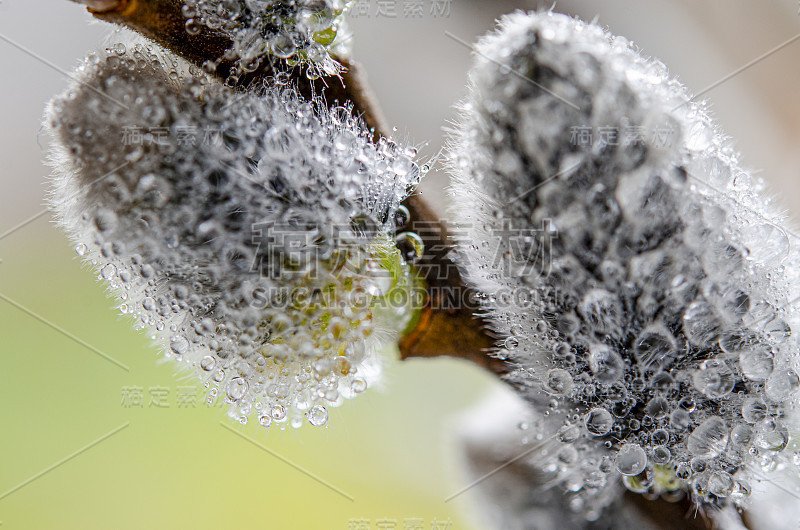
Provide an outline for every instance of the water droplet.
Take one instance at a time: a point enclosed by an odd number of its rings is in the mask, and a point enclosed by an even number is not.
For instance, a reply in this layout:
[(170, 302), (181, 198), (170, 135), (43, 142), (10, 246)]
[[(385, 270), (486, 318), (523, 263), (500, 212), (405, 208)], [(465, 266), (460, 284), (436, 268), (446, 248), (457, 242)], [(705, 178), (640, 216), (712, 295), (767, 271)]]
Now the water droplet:
[(647, 459), (644, 449), (637, 444), (631, 444), (629, 443), (622, 446), (618, 451), (615, 462), (617, 470), (623, 475), (630, 476), (635, 476), (642, 472), (646, 467)]
[(634, 344), (634, 354), (640, 366), (640, 370), (644, 371), (654, 365), (665, 365), (669, 364), (673, 356), (676, 345), (675, 339), (666, 326), (660, 325), (646, 327), (636, 340)]
[(192, 36), (197, 35), (201, 32), (202, 28), (201, 24), (194, 19), (190, 18), (186, 20), (184, 27), (187, 33)]
[(746, 449), (752, 440), (753, 430), (749, 425), (738, 424), (731, 430), (730, 439), (730, 444), (735, 449)]
[(740, 479), (737, 479), (734, 484), (734, 488), (731, 494), (731, 498), (736, 500), (741, 501), (745, 500), (749, 496), (751, 492), (751, 488), (747, 482)]
[(235, 377), (228, 383), (227, 390), (227, 395), (230, 400), (235, 402), (241, 400), (247, 393), (249, 385), (245, 379), (241, 377)]
[(760, 224), (748, 228), (745, 232), (745, 236), (753, 242), (748, 245), (749, 253), (748, 258), (764, 263), (771, 264), (780, 262), (788, 256), (791, 246), (787, 235), (779, 226), (772, 224)]
[(188, 340), (184, 337), (180, 335), (175, 335), (170, 338), (170, 347), (171, 351), (177, 355), (182, 355), (188, 352), (189, 348), (189, 344)]
[(293, 56), (297, 50), (297, 46), (290, 36), (283, 34), (277, 34), (272, 39), (270, 43), (272, 52), (277, 57), (285, 59)]
[(614, 422), (612, 415), (607, 410), (600, 408), (594, 408), (587, 413), (585, 417), (585, 424), (588, 432), (595, 436), (602, 436), (608, 434), (613, 426)]
[(783, 401), (800, 388), (800, 379), (794, 370), (781, 369), (774, 371), (767, 381), (766, 386), (766, 394), (768, 398), (779, 403)]
[(411, 216), (409, 210), (404, 205), (400, 205), (395, 212), (394, 216), (394, 220), (395, 230), (399, 231), (405, 228), (409, 221)]
[(594, 332), (617, 336), (621, 330), (620, 319), (621, 321), (621, 310), (618, 297), (608, 291), (601, 289), (592, 289), (586, 294), (581, 302), (579, 309), (580, 313), (587, 325), (591, 327)]
[(558, 432), (558, 436), (560, 441), (564, 443), (568, 443), (572, 442), (576, 440), (580, 437), (580, 428), (576, 425), (572, 424), (568, 424), (561, 427)]
[(367, 387), (367, 384), (365, 380), (361, 378), (357, 378), (352, 381), (351, 388), (353, 392), (357, 394), (365, 391)]
[(720, 329), (720, 324), (716, 315), (712, 307), (704, 300), (699, 300), (692, 303), (687, 309), (683, 317), (683, 329), (689, 341), (693, 346), (702, 347), (708, 347), (709, 344), (717, 339)]
[(728, 497), (732, 492), (734, 488), (734, 481), (730, 474), (720, 471), (718, 471), (711, 474), (708, 480), (708, 491), (712, 494), (722, 498)]
[(324, 406), (320, 405), (315, 405), (306, 413), (308, 420), (311, 425), (319, 427), (323, 425), (327, 422), (328, 418), (328, 411)]
[(594, 374), (597, 381), (603, 384), (609, 384), (618, 380), (623, 376), (625, 367), (624, 362), (619, 354), (608, 346), (603, 344), (592, 344), (590, 348), (589, 364), (591, 369)]
[(101, 269), (101, 275), (103, 279), (108, 280), (113, 279), (116, 274), (117, 270), (114, 264), (108, 264)]
[(742, 416), (745, 421), (751, 424), (755, 424), (765, 418), (767, 414), (767, 405), (761, 398), (747, 398), (742, 405)]
[(709, 359), (701, 363), (697, 370), (692, 373), (692, 380), (695, 388), (705, 395), (711, 398), (718, 398), (726, 396), (732, 391), (735, 384), (735, 380), (730, 369), (724, 361), (713, 359)]
[(275, 421), (280, 421), (286, 419), (286, 413), (285, 408), (281, 405), (274, 405), (271, 409), (270, 413), (272, 417)]
[(216, 364), (216, 360), (213, 356), (207, 355), (202, 358), (201, 363), (201, 368), (205, 371), (212, 371)]
[(669, 442), (670, 436), (668, 431), (664, 429), (656, 429), (651, 435), (651, 440), (654, 445), (665, 445)]
[(760, 449), (775, 452), (781, 451), (787, 446), (789, 438), (788, 428), (779, 420), (764, 419), (756, 425), (756, 433), (754, 443)]
[(707, 419), (692, 432), (688, 437), (687, 446), (689, 453), (697, 457), (712, 458), (717, 456), (722, 453), (726, 446), (728, 441), (728, 429), (725, 421), (717, 417), (712, 417)]
[(768, 345), (758, 345), (751, 349), (744, 349), (739, 354), (739, 364), (743, 374), (749, 379), (755, 381), (762, 381), (767, 379), (774, 369), (774, 356)]
[(151, 297), (146, 297), (142, 302), (142, 308), (146, 311), (154, 311), (156, 308), (156, 300)]
[(671, 458), (671, 452), (667, 447), (663, 446), (656, 446), (653, 450), (653, 463), (657, 465), (664, 465), (668, 464)]
[(397, 235), (394, 242), (400, 251), (403, 258), (407, 263), (414, 263), (420, 259), (424, 254), (424, 242), (420, 236), (413, 232), (404, 232)]
[(553, 395), (569, 395), (572, 391), (574, 387), (574, 383), (572, 377), (569, 372), (563, 369), (553, 369), (548, 372), (545, 387), (545, 391)]
[(661, 397), (657, 397), (650, 400), (647, 404), (645, 408), (646, 413), (653, 418), (658, 419), (666, 417), (669, 412), (669, 403), (665, 398)]
[(691, 477), (692, 473), (691, 466), (687, 463), (683, 462), (676, 466), (676, 475), (680, 480), (685, 480)]

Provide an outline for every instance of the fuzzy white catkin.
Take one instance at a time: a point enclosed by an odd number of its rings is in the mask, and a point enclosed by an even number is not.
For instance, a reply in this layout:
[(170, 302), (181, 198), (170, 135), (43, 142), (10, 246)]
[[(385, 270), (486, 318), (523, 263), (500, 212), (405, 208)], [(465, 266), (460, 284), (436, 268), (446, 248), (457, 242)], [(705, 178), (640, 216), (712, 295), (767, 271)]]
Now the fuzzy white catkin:
[(76, 251), (90, 261), (140, 328), (150, 327), (167, 356), (196, 369), (208, 388), (209, 403), (221, 398), (231, 404), (231, 414), (243, 423), (253, 414), (263, 426), (278, 423), (324, 425), (329, 407), (364, 390), (376, 363), (373, 350), (395, 334), (410, 317), (404, 307), (376, 304), (391, 290), (407, 286), (409, 270), (391, 241), (394, 213), (421, 173), (409, 154), (391, 141), (372, 142), (362, 123), (345, 108), (326, 109), (320, 101), (304, 102), (290, 86), (275, 86), (258, 97), (234, 92), (202, 76), (180, 79), (180, 65), (168, 56), (165, 64), (149, 47), (117, 45), (90, 57), (77, 74), (78, 81), (49, 105), (48, 123), (55, 141), (51, 158), (55, 171), (50, 202), (60, 224), (76, 243)]
[(506, 340), (497, 353), (513, 367), (508, 379), (531, 404), (535, 414), (531, 428), (559, 443), (537, 455), (535, 465), (565, 492), (572, 510), (597, 519), (620, 478), (630, 490), (657, 494), (686, 489), (700, 505), (745, 504), (753, 482), (774, 468), (794, 467), (792, 433), (798, 433), (798, 306), (800, 242), (784, 228), (785, 221), (762, 191), (762, 182), (739, 166), (736, 154), (703, 107), (655, 60), (643, 56), (629, 41), (567, 16), (544, 12), (513, 14), (502, 19), (499, 29), (479, 42), (469, 90), (452, 144), (454, 214), (459, 224), (461, 264), (467, 280), (481, 292), (489, 323)]

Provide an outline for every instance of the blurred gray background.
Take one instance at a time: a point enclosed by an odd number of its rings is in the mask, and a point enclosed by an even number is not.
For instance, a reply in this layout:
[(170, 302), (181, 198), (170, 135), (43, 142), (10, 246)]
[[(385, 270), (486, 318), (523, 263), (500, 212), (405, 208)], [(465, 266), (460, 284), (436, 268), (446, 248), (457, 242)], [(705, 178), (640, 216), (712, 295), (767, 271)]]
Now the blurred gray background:
[[(370, 14), (351, 18), (356, 58), (363, 63), (390, 125), (398, 127), (398, 138), (426, 145), (421, 154), (431, 156), (442, 146), (443, 128), (453, 116), (452, 106), (462, 95), (471, 58), (469, 50), (445, 36), (445, 30), (469, 42), (492, 28), (496, 17), (514, 10), (552, 6), (551, 2), (499, 0), (425, 0), (422, 18), (404, 12), (405, 0), (370, 0)], [(43, 165), (45, 139), (40, 137), (40, 118), (46, 101), (65, 86), (65, 76), (57, 70), (69, 71), (86, 52), (95, 47), (109, 29), (66, 0), (3, 0), (0, 4), (0, 35), (29, 50), (27, 54), (4, 40), (0, 40), (3, 81), (0, 85), (0, 190), (0, 233), (40, 210), (48, 171)], [(693, 91), (699, 91), (725, 78), (800, 33), (798, 0), (671, 0), (667, 1), (565, 0), (556, 3), (554, 9), (591, 19), (632, 40), (648, 54), (662, 59)], [(796, 95), (800, 88), (800, 42), (795, 41), (726, 80), (705, 94), (724, 130), (736, 140), (745, 165), (760, 172), (793, 215), (800, 211), (800, 103)], [(431, 174), (421, 189), (437, 208), (445, 207), (448, 178), (440, 169)], [(431, 15), (431, 7), (437, 1), (447, 12)], [(36, 223), (47, 224), (44, 217)]]

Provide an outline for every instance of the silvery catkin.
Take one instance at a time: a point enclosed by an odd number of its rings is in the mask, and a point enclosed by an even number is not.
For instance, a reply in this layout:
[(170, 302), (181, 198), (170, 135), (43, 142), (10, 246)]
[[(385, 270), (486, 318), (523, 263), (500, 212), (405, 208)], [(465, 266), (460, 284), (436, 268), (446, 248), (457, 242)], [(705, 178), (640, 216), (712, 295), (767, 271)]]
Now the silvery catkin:
[(209, 402), (228, 401), (232, 415), (243, 423), (253, 415), (262, 424), (325, 425), (329, 407), (364, 390), (375, 368), (374, 349), (394, 336), (409, 318), (407, 307), (383, 302), (391, 292), (409, 287), (408, 268), (391, 239), (396, 211), (421, 174), (410, 153), (387, 139), (373, 144), (370, 133), (347, 107), (328, 109), (319, 101), (303, 101), (290, 86), (274, 85), (259, 96), (236, 93), (188, 68), (170, 55), (159, 56), (151, 47), (115, 45), (88, 58), (68, 92), (52, 101), (47, 118), (54, 140), (52, 159), (55, 170), (51, 203), (61, 227), (73, 238), (78, 253), (90, 262), (120, 301), (120, 309), (152, 332), (167, 356), (200, 373)]
[(508, 379), (534, 408), (539, 436), (557, 440), (556, 448), (538, 454), (536, 464), (570, 499), (570, 508), (595, 518), (620, 476), (627, 489), (656, 494), (687, 489), (697, 503), (745, 503), (754, 481), (772, 469), (793, 465), (790, 435), (798, 430), (798, 296), (798, 243), (774, 204), (762, 194), (762, 182), (740, 166), (736, 154), (707, 112), (659, 62), (643, 56), (628, 40), (608, 34), (598, 26), (550, 12), (513, 14), (502, 19), (499, 29), (479, 41), (469, 89), (451, 145), (454, 211), (459, 227), (460, 260), (466, 279), (481, 292), (487, 320), (504, 340), (497, 353), (513, 367)]

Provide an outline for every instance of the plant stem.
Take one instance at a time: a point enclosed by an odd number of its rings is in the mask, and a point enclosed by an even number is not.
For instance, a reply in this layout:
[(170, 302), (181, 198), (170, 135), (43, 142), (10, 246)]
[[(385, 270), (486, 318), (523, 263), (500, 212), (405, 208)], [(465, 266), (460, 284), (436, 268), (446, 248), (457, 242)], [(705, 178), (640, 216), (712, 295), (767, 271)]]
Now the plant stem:
[[(476, 307), (472, 290), (466, 286), (449, 256), (452, 246), (447, 225), (419, 194), (413, 194), (404, 201), (411, 215), (408, 226), (425, 226), (418, 232), (427, 248), (423, 256), (415, 265), (426, 282), (427, 299), (416, 327), (401, 338), (399, 345), (402, 358), (447, 356), (465, 359), (485, 368), (500, 378), (508, 372), (507, 363), (488, 355), (496, 345), (496, 340), (480, 317), (475, 316)], [(203, 67), (208, 60), (217, 63), (216, 74), (235, 88), (243, 90), (258, 90), (277, 67), (266, 60), (253, 72), (238, 76), (234, 60), (225, 55), (232, 46), (230, 39), (204, 27), (194, 35), (186, 32), (181, 0), (120, 0), (113, 7), (103, 10), (88, 9), (96, 18), (132, 29), (198, 66)], [(345, 69), (340, 77), (328, 77), (310, 81), (298, 67), (289, 72), (299, 91), (304, 97), (322, 96), (329, 105), (352, 104), (355, 112), (360, 115), (376, 139), (384, 135), (385, 124), (357, 63), (344, 59), (338, 59)], [(713, 522), (703, 517), (686, 518), (686, 512), (692, 508), (689, 502), (670, 503), (660, 499), (648, 500), (638, 494), (627, 494), (625, 498), (650, 519), (656, 527), (664, 529), (690, 528), (713, 529)]]

